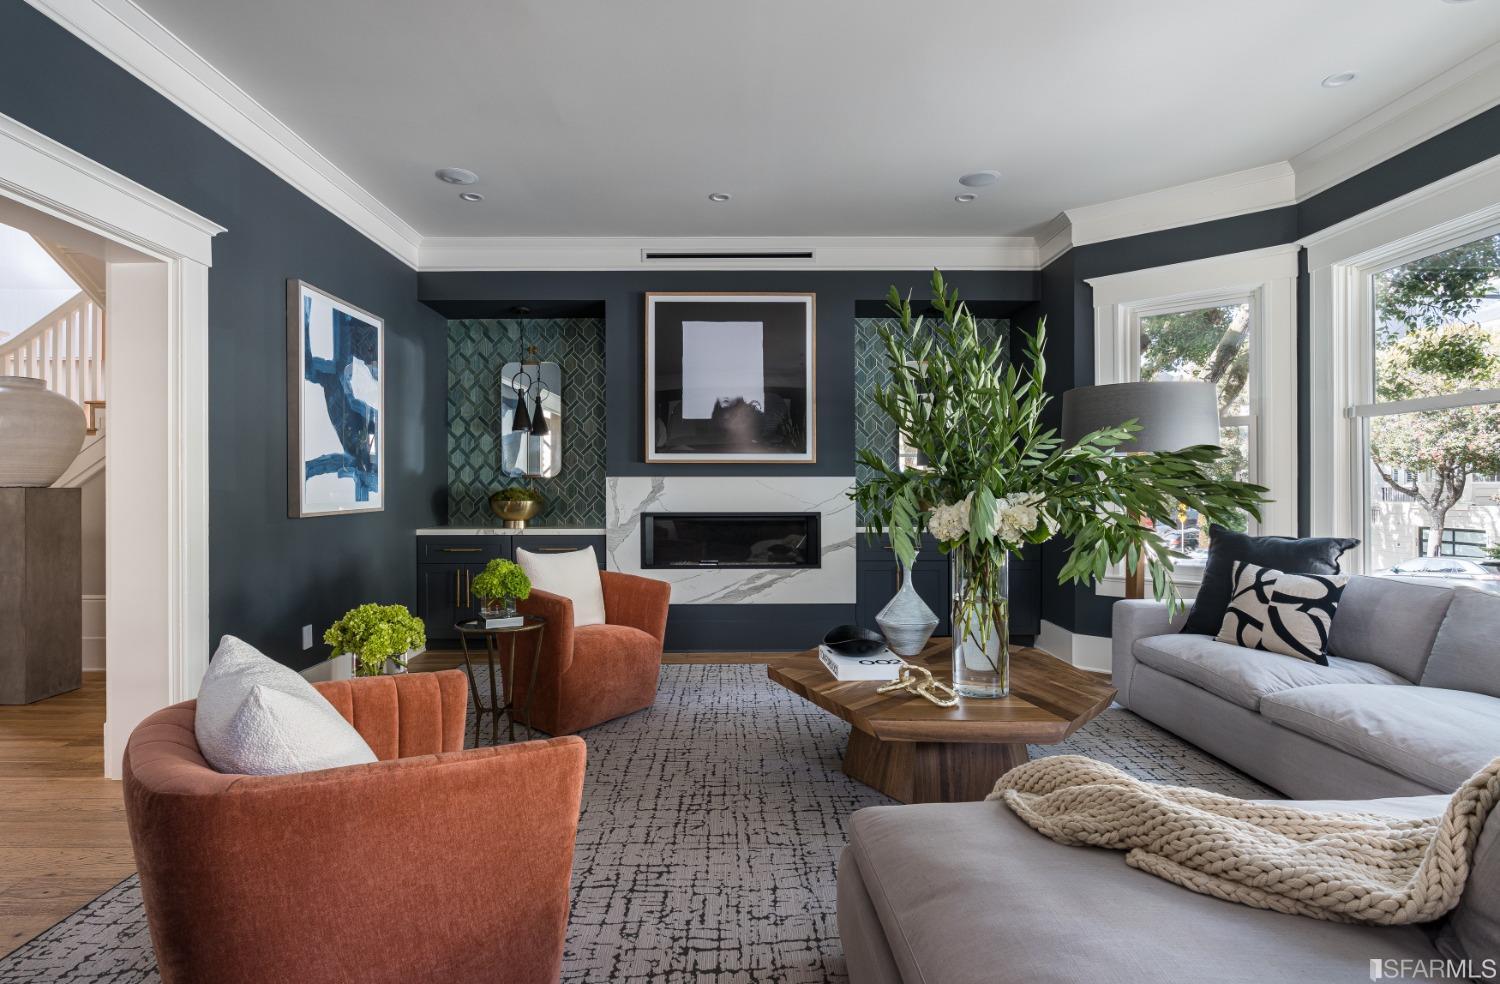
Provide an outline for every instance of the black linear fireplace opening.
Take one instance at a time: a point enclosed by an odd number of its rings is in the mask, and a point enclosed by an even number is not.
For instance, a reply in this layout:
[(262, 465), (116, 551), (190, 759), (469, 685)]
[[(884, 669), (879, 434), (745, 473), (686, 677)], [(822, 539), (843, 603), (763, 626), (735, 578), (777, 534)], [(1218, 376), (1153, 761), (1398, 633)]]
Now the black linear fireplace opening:
[(692, 568), (775, 569), (790, 568), (817, 568), (821, 567), (820, 514), (814, 513), (643, 513), (642, 518), (642, 567), (647, 569)]

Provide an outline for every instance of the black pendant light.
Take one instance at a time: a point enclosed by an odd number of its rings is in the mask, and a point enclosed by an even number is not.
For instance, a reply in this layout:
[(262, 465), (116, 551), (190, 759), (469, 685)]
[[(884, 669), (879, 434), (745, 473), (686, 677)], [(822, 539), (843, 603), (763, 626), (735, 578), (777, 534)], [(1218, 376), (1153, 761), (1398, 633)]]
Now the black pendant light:
[[(533, 431), (533, 424), (527, 408), (526, 398), (532, 384), (532, 376), (523, 369), (517, 372), (512, 378), (510, 386), (517, 394), (516, 408), (510, 428), (512, 432)], [(526, 377), (526, 386), (521, 386), (518, 382), (522, 376)]]
[(530, 423), (530, 433), (534, 436), (546, 436), (549, 432), (549, 428), (544, 415), (542, 400), (547, 391), (546, 385), (539, 380), (536, 385), (537, 393)]

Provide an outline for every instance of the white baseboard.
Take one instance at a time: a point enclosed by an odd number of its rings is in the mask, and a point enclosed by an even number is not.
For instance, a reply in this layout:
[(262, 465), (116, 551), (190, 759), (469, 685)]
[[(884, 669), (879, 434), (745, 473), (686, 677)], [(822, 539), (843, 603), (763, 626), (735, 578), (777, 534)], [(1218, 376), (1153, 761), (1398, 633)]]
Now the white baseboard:
[(82, 667), (84, 671), (102, 671), (106, 669), (105, 625), (106, 615), (106, 597), (102, 595), (82, 595)]
[(1110, 672), (1112, 668), (1111, 638), (1072, 632), (1044, 619), (1035, 643), (1036, 647), (1081, 669), (1099, 672)]

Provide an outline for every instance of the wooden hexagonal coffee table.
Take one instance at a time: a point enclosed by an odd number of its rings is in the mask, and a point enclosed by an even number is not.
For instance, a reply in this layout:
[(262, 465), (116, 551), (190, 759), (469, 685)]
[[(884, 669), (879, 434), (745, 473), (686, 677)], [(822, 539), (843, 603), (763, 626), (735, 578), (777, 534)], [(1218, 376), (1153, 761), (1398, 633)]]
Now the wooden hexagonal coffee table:
[[(844, 773), (905, 803), (980, 800), (990, 793), (1000, 775), (1029, 759), (1027, 744), (1057, 744), (1109, 706), (1117, 692), (1103, 676), (1082, 671), (1035, 648), (1011, 647), (1011, 695), (997, 699), (964, 699), (954, 708), (941, 708), (922, 698), (901, 693), (877, 694), (878, 682), (837, 682), (819, 662), (816, 648), (768, 666), (770, 679), (853, 725), (843, 763)], [(941, 682), (950, 683), (951, 639), (934, 639), (913, 663), (926, 666)]]

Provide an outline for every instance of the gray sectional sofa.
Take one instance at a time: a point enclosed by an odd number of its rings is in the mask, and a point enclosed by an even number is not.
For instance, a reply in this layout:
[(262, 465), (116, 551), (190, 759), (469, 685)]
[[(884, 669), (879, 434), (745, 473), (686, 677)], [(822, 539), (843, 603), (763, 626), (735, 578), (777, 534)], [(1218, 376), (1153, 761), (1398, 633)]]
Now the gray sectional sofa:
[[(877, 807), (855, 812), (839, 873), (838, 918), (851, 984), (1173, 984), (1367, 981), (1376, 959), (1385, 979), (1440, 981), (1500, 978), (1500, 817), (1492, 817), (1481, 836), (1474, 868), (1459, 908), (1435, 926), (1377, 928), (1332, 923), (1258, 910), (1202, 896), (1126, 866), (1120, 852), (1059, 845), (1030, 829), (999, 802)], [(1459, 782), (1500, 754), (1500, 598), (1469, 590), (1358, 577), (1350, 583), (1335, 619), (1329, 668), (1177, 634), (1163, 605), (1126, 601), (1115, 606), (1114, 677), (1125, 705), (1315, 809), (1354, 809), (1398, 817), (1435, 816)]]
[(1364, 798), (1447, 793), (1500, 754), (1500, 596), (1465, 588), (1372, 577), (1354, 577), (1347, 585), (1330, 629), (1328, 667), (1226, 644), (1207, 636), (1180, 634), (1163, 603), (1125, 600), (1114, 605), (1113, 673), (1119, 703), (1293, 798)]

